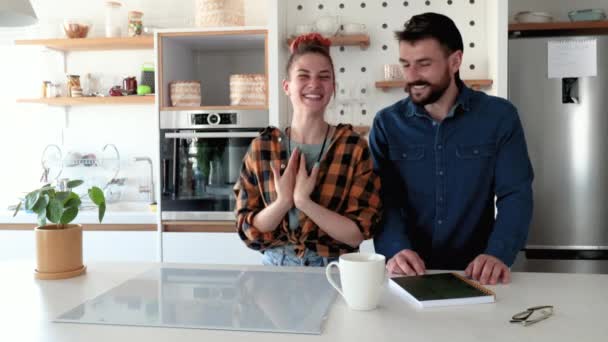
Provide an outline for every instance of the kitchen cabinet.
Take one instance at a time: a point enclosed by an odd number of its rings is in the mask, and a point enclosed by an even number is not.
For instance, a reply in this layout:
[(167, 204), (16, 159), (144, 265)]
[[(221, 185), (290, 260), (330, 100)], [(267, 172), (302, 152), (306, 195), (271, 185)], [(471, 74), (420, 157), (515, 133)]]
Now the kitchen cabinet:
[(220, 264), (261, 264), (262, 254), (246, 247), (236, 233), (168, 233), (166, 232), (162, 234), (163, 255), (163, 262), (201, 263)]
[[(93, 261), (158, 261), (157, 243), (158, 235), (157, 231), (89, 231), (86, 227), (92, 225), (86, 224), (83, 236), (83, 258), (85, 263)], [(24, 260), (35, 260), (36, 256), (34, 231), (31, 228), (27, 230), (0, 230), (0, 261), (13, 260), (19, 259)]]
[[(158, 33), (157, 59), (158, 71), (158, 92), (161, 112), (166, 111), (195, 110), (268, 110), (268, 35), (266, 29), (242, 28), (227, 30), (196, 30), (162, 31)], [(263, 104), (257, 105), (231, 105), (229, 80), (231, 76), (237, 74), (263, 74), (265, 78), (265, 100)], [(175, 81), (199, 81), (201, 86), (201, 106), (172, 106), (169, 91), (170, 84)]]

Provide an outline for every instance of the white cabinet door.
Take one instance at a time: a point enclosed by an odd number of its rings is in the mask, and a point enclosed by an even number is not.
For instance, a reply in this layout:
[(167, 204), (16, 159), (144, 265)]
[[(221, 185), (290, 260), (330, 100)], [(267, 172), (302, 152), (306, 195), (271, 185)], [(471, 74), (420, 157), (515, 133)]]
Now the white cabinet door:
[(123, 261), (127, 262), (140, 261), (158, 261), (158, 232), (154, 231), (85, 231), (83, 234), (83, 258), (85, 263), (91, 261)]
[(163, 262), (222, 264), (254, 264), (261, 265), (262, 254), (246, 247), (236, 233), (163, 233)]
[[(149, 261), (153, 262), (158, 260), (158, 253), (157, 232), (99, 231), (85, 231), (83, 234), (83, 259), (85, 263), (92, 261)], [(0, 231), (0, 261), (15, 260), (19, 259), (28, 260), (35, 260), (36, 256), (34, 232), (31, 230), (17, 230), (13, 231), (8, 230), (4, 231)]]

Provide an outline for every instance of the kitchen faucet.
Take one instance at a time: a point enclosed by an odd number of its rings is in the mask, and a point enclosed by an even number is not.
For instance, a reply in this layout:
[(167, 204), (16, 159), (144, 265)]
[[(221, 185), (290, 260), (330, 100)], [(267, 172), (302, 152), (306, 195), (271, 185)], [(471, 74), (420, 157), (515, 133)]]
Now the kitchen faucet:
[(153, 178), (153, 166), (151, 158), (145, 156), (143, 157), (134, 157), (132, 160), (135, 162), (145, 161), (149, 164), (150, 174), (150, 181), (148, 185), (139, 187), (139, 193), (143, 193), (147, 192), (149, 195), (149, 199), (150, 203), (155, 203), (154, 183)]

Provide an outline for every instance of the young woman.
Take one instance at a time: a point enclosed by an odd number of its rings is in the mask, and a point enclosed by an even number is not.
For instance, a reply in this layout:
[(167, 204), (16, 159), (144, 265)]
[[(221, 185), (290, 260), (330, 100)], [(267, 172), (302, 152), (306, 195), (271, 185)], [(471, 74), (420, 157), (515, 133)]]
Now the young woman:
[(298, 37), (291, 45), (291, 55), (287, 64), (287, 80), (283, 80), (283, 88), (293, 107), (293, 118), (290, 126), (284, 131), (274, 127), (267, 127), (252, 143), (243, 163), (239, 180), (235, 186), (237, 229), (240, 237), (250, 248), (264, 252), (263, 263), (269, 265), (286, 265), (324, 266), (344, 253), (357, 251), (360, 242), (373, 236), (373, 229), (380, 217), (380, 179), (373, 171), (371, 155), (366, 141), (353, 131), (350, 125), (331, 126), (324, 119), (325, 110), (335, 91), (335, 77), (332, 59), (329, 53), (330, 41), (317, 34), (310, 34)]

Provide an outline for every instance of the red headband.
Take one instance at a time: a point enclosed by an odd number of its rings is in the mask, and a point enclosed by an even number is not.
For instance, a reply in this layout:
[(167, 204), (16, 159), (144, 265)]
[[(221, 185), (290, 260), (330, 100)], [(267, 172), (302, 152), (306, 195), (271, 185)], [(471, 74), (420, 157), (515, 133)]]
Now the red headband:
[(300, 44), (306, 42), (315, 42), (322, 46), (329, 48), (331, 45), (331, 40), (324, 37), (318, 33), (311, 33), (307, 34), (301, 35), (295, 38), (291, 44), (290, 49), (291, 55), (295, 52)]

